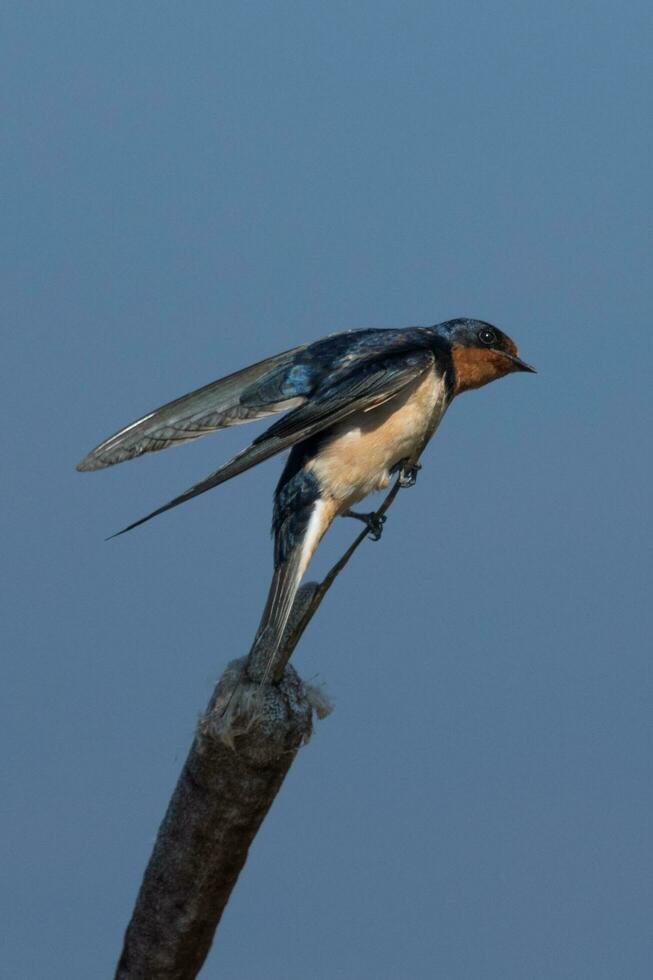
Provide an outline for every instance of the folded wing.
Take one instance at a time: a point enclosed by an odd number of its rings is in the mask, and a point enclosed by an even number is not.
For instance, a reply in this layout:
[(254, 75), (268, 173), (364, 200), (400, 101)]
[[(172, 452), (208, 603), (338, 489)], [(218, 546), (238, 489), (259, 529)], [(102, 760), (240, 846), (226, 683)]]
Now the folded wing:
[(249, 446), (203, 480), (172, 500), (118, 532), (122, 534), (226, 481), (273, 456), (345, 419), (357, 411), (368, 411), (381, 405), (397, 395), (434, 366), (434, 357), (430, 351), (422, 350), (375, 358), (369, 362), (354, 365), (350, 370), (341, 371), (330, 381), (325, 381), (308, 401), (293, 410), (264, 432)]

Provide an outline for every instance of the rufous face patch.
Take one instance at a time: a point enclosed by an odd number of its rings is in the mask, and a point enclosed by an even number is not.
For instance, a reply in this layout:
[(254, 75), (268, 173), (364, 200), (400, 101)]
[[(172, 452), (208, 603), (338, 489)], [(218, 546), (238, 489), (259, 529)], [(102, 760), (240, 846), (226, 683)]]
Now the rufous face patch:
[[(494, 350), (467, 346), (457, 344), (452, 346), (452, 354), (455, 376), (455, 394), (480, 387), (510, 373), (515, 368), (509, 358)], [(517, 354), (516, 346), (512, 344), (514, 349), (511, 353)]]

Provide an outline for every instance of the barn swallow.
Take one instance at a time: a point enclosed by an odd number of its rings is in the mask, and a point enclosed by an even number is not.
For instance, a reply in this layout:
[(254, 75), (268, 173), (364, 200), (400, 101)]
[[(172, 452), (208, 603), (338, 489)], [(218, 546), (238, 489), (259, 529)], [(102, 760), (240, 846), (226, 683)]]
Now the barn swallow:
[(374, 538), (380, 536), (381, 526), (369, 515), (356, 513), (350, 508), (372, 492), (384, 489), (396, 472), (403, 487), (413, 485), (422, 453), (455, 396), (515, 372), (536, 370), (522, 360), (512, 339), (485, 321), (459, 318), (428, 327), (400, 329), (366, 329), (347, 331), (279, 354), (212, 383), (150, 412), (98, 445), (76, 467), (81, 471), (95, 470), (193, 439), (215, 430), (282, 412), (286, 413), (232, 459), (180, 495), (117, 533), (121, 534), (290, 448), (290, 453), (275, 492), (272, 525), (274, 541), (274, 574), (255, 642), (264, 637), (272, 661), (280, 642), (301, 580), (323, 535), (336, 516), (354, 516), (366, 521)]

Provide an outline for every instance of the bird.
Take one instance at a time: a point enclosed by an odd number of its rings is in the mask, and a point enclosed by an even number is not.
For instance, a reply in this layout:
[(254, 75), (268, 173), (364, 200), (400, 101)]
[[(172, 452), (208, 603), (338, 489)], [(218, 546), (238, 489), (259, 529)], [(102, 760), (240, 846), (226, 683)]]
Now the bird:
[(420, 457), (456, 396), (515, 372), (535, 372), (535, 368), (523, 361), (513, 340), (493, 324), (477, 319), (457, 318), (426, 327), (356, 329), (341, 332), (283, 352), (213, 382), (149, 412), (97, 445), (77, 465), (79, 471), (99, 470), (148, 453), (189, 441), (222, 428), (284, 413), (245, 449), (175, 498), (111, 536), (118, 536), (242, 473), (277, 454), (290, 450), (274, 494), (272, 529), (274, 544), (274, 573), (254, 643), (264, 640), (271, 665), (281, 644), (296, 593), (319, 543), (337, 515), (363, 520), (374, 540), (381, 536), (383, 518), (351, 509), (368, 495), (387, 487), (395, 473), (402, 488), (414, 485), (421, 466)]

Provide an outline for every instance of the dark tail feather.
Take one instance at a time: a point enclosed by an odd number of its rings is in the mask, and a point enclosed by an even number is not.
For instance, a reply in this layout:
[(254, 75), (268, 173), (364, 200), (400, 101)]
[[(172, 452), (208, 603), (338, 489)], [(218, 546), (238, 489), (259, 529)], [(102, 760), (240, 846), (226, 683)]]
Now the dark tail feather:
[(293, 604), (305, 567), (303, 542), (300, 542), (288, 558), (275, 569), (267, 600), (257, 632), (253, 648), (263, 643), (266, 657), (266, 664), (261, 683), (265, 683), (268, 679), (282, 641), (285, 629), (289, 619)]
[(272, 439), (268, 441), (251, 445), (239, 453), (204, 479), (181, 494), (152, 512), (110, 536), (107, 540), (117, 537), (143, 524), (153, 518), (221, 484), (254, 466), (286, 448), (288, 444), (286, 440)]

